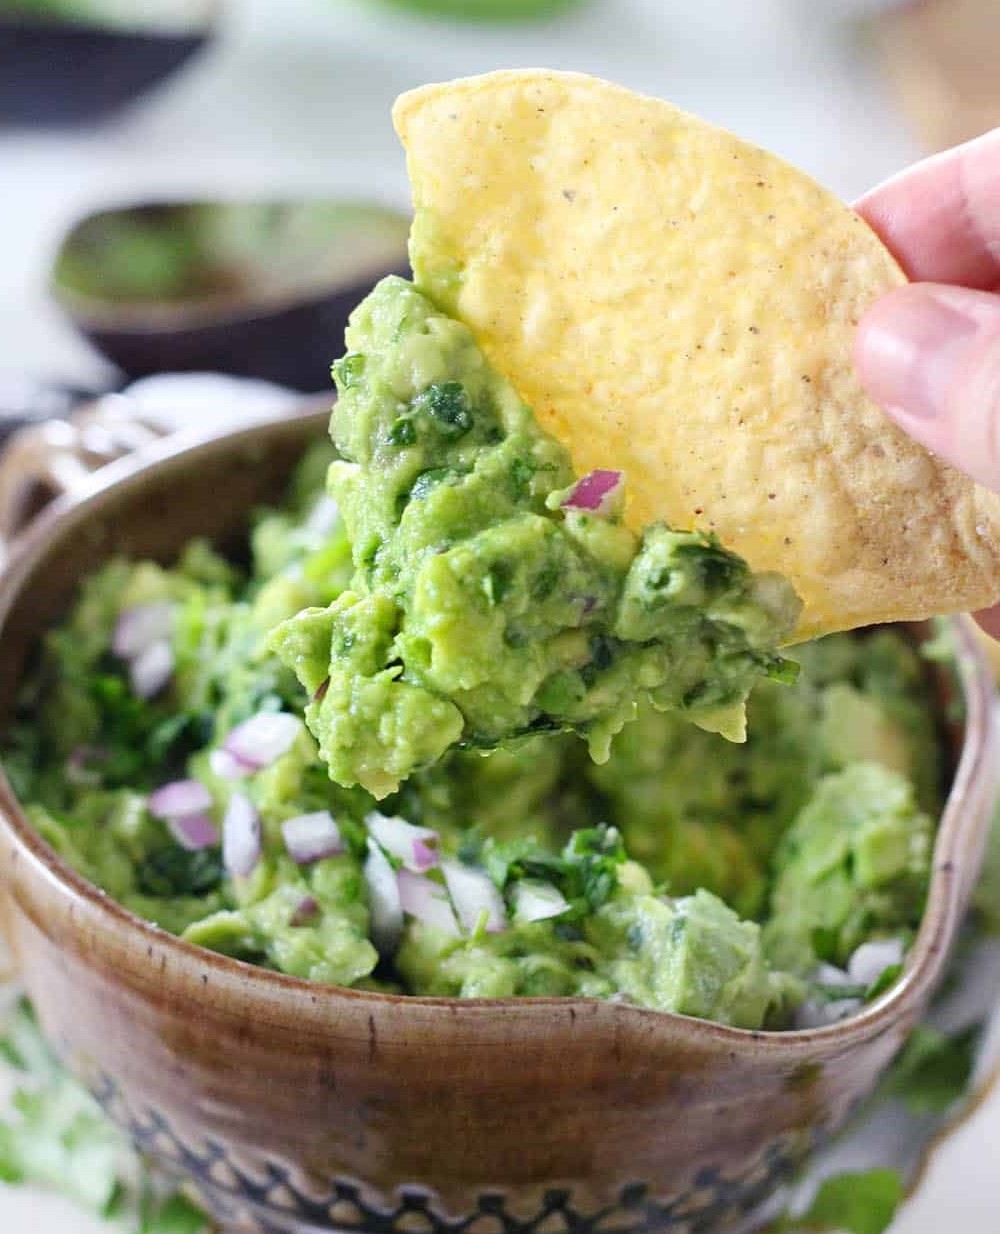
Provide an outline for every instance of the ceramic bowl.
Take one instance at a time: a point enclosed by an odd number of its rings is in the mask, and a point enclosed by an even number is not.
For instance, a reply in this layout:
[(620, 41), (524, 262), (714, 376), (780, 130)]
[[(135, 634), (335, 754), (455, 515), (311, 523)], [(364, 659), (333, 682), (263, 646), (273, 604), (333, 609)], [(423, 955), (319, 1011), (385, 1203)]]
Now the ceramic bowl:
[(392, 273), (408, 275), (409, 213), (373, 203), (319, 200), (295, 201), (221, 201), (153, 202), (103, 209), (80, 219), (63, 239), (53, 269), (50, 288), (58, 304), (87, 340), (130, 378), (162, 372), (211, 371), (270, 380), (304, 391), (327, 389), (330, 383), (330, 361), (352, 310), (382, 276)]
[(85, 124), (110, 116), (176, 72), (211, 42), (217, 6), (212, 0), (205, 0), (203, 18), (194, 24), (123, 27), (102, 26), (94, 22), (47, 19), (8, 12), (0, 13), (0, 123), (46, 126)]
[[(384, 995), (311, 985), (191, 947), (133, 917), (68, 869), (32, 830), (7, 784), (0, 784), (0, 864), (6, 932), (47, 1035), (116, 1121), (165, 1169), (187, 1180), (227, 1228), (247, 1234), (315, 1234), (334, 1230), (392, 1234), (703, 1234), (731, 1229), (746, 1220), (871, 1090), (938, 984), (975, 879), (994, 798), (990, 682), (966, 622), (952, 622), (958, 670), (939, 677), (942, 702), (961, 703), (962, 722), (952, 725), (955, 769), (936, 844), (933, 879), (926, 914), (901, 982), (861, 1013), (832, 1027), (781, 1034), (740, 1030), (625, 1005), (574, 999), (469, 1001)], [(278, 495), (304, 445), (324, 431), (325, 416), (314, 415), (247, 428), (201, 444), (169, 438), (84, 479), (79, 447), (101, 454), (85, 432), (41, 430), (35, 470), (41, 483), (72, 483), (78, 490), (52, 503), (12, 548), (0, 581), (0, 699), (8, 710), (33, 644), (64, 607), (75, 584), (115, 552), (169, 559), (196, 532), (227, 544), (239, 539), (249, 509)]]

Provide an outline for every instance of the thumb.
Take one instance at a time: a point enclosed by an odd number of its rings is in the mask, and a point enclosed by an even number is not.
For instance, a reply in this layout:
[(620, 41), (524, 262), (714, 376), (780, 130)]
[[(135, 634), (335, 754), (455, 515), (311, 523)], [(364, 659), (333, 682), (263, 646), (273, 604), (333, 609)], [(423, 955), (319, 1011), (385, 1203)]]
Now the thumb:
[(937, 284), (913, 284), (898, 289), (881, 298), (861, 321), (856, 338), (855, 361), (860, 379), (868, 391), (909, 434), (984, 485), (1000, 492), (1000, 295)]

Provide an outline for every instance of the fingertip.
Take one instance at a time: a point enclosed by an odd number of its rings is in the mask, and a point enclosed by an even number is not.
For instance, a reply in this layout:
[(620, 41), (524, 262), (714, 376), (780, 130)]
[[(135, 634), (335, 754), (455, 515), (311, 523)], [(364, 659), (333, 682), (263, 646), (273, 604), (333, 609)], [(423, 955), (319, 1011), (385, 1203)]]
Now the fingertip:
[(1000, 295), (927, 283), (901, 286), (877, 300), (860, 324), (854, 346), (856, 373), (863, 388), (908, 434), (980, 483), (1000, 493)]
[(971, 142), (942, 153), (906, 169), (864, 195), (854, 207), (888, 247), (910, 278), (985, 290), (995, 288), (1000, 277), (1000, 254), (997, 250), (1000, 222), (996, 207), (1000, 185), (1000, 128)]
[[(892, 361), (898, 348), (898, 334), (893, 325), (901, 312), (905, 313), (905, 302), (913, 296), (914, 285), (907, 285), (887, 291), (869, 307), (859, 322), (853, 339), (853, 361), (856, 373), (869, 394), (877, 401), (884, 402), (880, 392), (882, 373), (885, 364)], [(894, 354), (886, 356), (887, 349)]]
[(870, 396), (887, 409), (902, 409), (909, 417), (930, 418), (944, 414), (948, 383), (953, 375), (955, 358), (965, 344), (977, 331), (976, 321), (947, 302), (936, 285), (910, 284), (887, 293), (874, 304), (859, 328), (855, 342), (856, 365), (859, 377)]

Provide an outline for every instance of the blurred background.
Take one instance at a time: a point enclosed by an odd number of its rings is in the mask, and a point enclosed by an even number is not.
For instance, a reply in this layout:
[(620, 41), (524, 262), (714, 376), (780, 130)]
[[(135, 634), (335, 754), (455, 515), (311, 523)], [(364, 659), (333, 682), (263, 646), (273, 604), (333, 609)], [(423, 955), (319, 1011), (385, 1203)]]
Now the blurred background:
[[(135, 377), (186, 368), (264, 377), (306, 390), (329, 389), (328, 362), (339, 352), (345, 312), (383, 272), (404, 268), (409, 201), (403, 156), (389, 121), (394, 96), (419, 83), (509, 66), (539, 65), (587, 71), (663, 97), (777, 151), (849, 200), (919, 157), (1000, 126), (1000, 0), (0, 0), (0, 437), (23, 419), (65, 413), (87, 394), (119, 389)], [(936, 1234), (949, 1220), (970, 1234), (997, 1230), (995, 1188), (1000, 1102), (999, 1093), (947, 1140), (918, 1195), (893, 1228), (896, 1234)], [(216, 414), (233, 389), (204, 380), (186, 405), (195, 417)], [(260, 385), (236, 397), (236, 414), (289, 405)], [(172, 410), (178, 387), (160, 385), (158, 399)], [(26, 1196), (24, 1229), (35, 1200)]]
[[(999, 0), (451, 0), (0, 0), (0, 419), (61, 407), (64, 385), (74, 393), (118, 387), (127, 378), (166, 368), (212, 368), (274, 378), (306, 389), (322, 388), (347, 307), (378, 274), (403, 266), (408, 195), (403, 158), (390, 124), (390, 103), (399, 92), (421, 82), (506, 66), (539, 64), (588, 71), (670, 99), (772, 148), (849, 199), (917, 157), (1000, 124), (1000, 79), (991, 50), (1000, 45)], [(218, 201), (253, 203), (251, 208), (219, 210)], [(108, 208), (141, 205), (152, 209), (107, 214)]]

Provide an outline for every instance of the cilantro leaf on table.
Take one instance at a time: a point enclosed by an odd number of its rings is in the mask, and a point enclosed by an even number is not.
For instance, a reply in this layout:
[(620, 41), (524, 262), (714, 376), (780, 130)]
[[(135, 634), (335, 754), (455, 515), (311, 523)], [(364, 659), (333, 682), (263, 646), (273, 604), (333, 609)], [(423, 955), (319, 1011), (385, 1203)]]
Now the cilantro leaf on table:
[(22, 998), (6, 1016), (0, 1041), (0, 1058), (18, 1072), (18, 1084), (11, 1099), (12, 1117), (0, 1120), (0, 1183), (35, 1185), (55, 1191), (111, 1222), (113, 1228), (131, 1234), (207, 1234), (207, 1217), (180, 1193), (164, 1194), (126, 1137), (107, 1117), (93, 1096), (64, 1069), (45, 1041), (29, 1003)]
[(15, 1007), (2, 1047), (3, 1056), (20, 1071), (27, 1081), (16, 1089), (11, 1100), (15, 1118), (0, 1124), (0, 1181), (36, 1184), (56, 1189), (69, 1198), (100, 1214), (106, 1214), (116, 1199), (121, 1169), (131, 1150), (117, 1129), (109, 1122), (92, 1096), (59, 1067), (43, 1042), (26, 1002)]
[(59, 1065), (40, 1032), (33, 1012), (27, 1000), (23, 999), (15, 1004), (3, 1025), (4, 1033), (0, 1038), (0, 1057), (19, 1072), (29, 1073), (38, 1080), (46, 1079), (58, 1073)]
[(942, 1114), (968, 1091), (974, 1064), (976, 1047), (983, 1027), (978, 1023), (951, 1036), (923, 1024), (913, 1030), (882, 1085), (882, 1095), (901, 1099), (912, 1113)]
[(878, 1168), (867, 1171), (837, 1175), (824, 1180), (807, 1212), (787, 1222), (786, 1229), (844, 1234), (882, 1234), (890, 1225), (905, 1194), (902, 1180), (897, 1170)]
[(162, 1201), (150, 1205), (148, 1211), (143, 1211), (141, 1225), (136, 1234), (205, 1234), (207, 1228), (205, 1215), (181, 1194), (175, 1194)]

